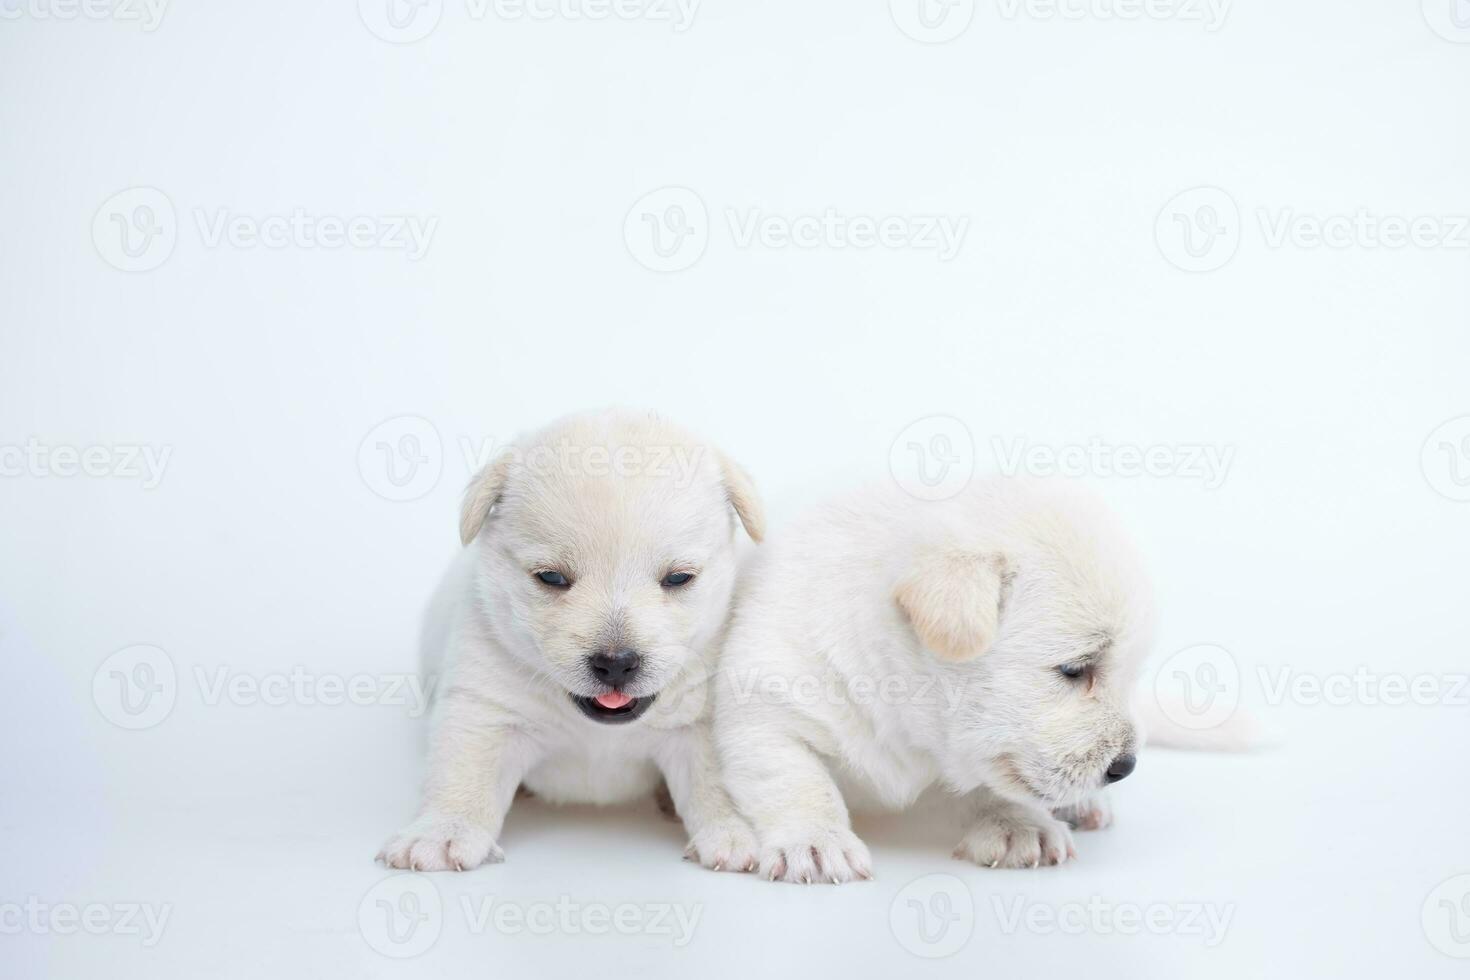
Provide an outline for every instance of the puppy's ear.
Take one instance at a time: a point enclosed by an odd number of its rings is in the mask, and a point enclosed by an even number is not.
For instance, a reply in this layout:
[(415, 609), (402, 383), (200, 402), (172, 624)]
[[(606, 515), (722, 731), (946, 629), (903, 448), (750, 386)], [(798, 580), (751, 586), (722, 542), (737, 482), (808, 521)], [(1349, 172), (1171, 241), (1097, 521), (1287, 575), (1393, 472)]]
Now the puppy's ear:
[(1010, 574), (1003, 556), (955, 550), (930, 550), (918, 555), (912, 567), (899, 581), (894, 593), (896, 600), (924, 645), (947, 660), (966, 661), (981, 655), (991, 646), (998, 632), (1000, 607)]
[(753, 482), (744, 469), (722, 453), (716, 452), (727, 497), (748, 535), (754, 541), (758, 543), (763, 539), (765, 531), (765, 518), (763, 508)]
[(460, 533), (462, 545), (467, 545), (475, 538), (492, 509), (499, 500), (510, 472), (514, 454), (507, 451), (482, 468), (472, 479), (465, 492), (461, 506)]

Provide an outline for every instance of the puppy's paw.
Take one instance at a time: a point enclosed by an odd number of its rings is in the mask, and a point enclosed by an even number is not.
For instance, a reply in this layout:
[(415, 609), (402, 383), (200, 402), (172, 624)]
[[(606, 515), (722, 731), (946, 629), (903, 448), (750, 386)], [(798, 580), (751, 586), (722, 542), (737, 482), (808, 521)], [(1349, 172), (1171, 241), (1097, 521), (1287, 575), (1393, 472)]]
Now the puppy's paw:
[(983, 811), (954, 852), (954, 856), (991, 868), (1033, 868), (1043, 865), (1057, 865), (1076, 855), (1070, 830), (1066, 824), (1038, 811), (1033, 812), (1017, 807), (998, 807)]
[(1111, 804), (1106, 795), (1100, 794), (1080, 803), (1054, 810), (1053, 814), (1056, 818), (1069, 824), (1073, 830), (1087, 831), (1105, 829), (1113, 823), (1113, 816)]
[(770, 880), (798, 883), (841, 883), (872, 878), (870, 854), (865, 844), (847, 828), (835, 826), (817, 826), (777, 832), (763, 840), (758, 872)]
[(685, 850), (686, 859), (696, 861), (705, 867), (717, 871), (751, 872), (757, 868), (759, 851), (755, 836), (747, 824), (735, 817), (706, 827), (694, 834)]
[(496, 844), (490, 831), (465, 819), (429, 814), (419, 818), (388, 841), (376, 857), (388, 867), (418, 871), (467, 871), (486, 863), (498, 863), (504, 861), (504, 853)]

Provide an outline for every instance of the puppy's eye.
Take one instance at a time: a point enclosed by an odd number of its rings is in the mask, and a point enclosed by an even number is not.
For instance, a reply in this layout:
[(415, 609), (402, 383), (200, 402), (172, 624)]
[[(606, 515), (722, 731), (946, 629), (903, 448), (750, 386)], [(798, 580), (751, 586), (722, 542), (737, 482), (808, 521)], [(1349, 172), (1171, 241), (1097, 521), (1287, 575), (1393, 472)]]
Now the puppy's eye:
[(1077, 664), (1067, 664), (1061, 665), (1056, 668), (1063, 676), (1074, 680), (1083, 678), (1087, 671), (1086, 665)]
[(662, 580), (661, 584), (666, 587), (677, 587), (685, 585), (695, 577), (693, 573), (685, 572), (673, 572), (668, 575)]
[(559, 588), (565, 588), (569, 587), (571, 583), (562, 573), (551, 570), (536, 572), (535, 577), (541, 582), (546, 585)]

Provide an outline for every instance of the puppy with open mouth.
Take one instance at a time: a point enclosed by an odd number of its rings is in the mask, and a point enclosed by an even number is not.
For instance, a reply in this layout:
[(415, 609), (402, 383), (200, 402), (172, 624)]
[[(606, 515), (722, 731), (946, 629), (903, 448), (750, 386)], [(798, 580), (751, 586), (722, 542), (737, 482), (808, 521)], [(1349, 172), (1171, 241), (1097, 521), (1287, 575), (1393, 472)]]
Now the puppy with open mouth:
[(1150, 593), (1124, 536), (1093, 502), (1052, 487), (996, 478), (974, 484), (949, 501), (919, 501), (892, 487), (871, 489), (828, 504), (767, 544), (753, 564), (722, 657), (717, 689), (716, 731), (730, 792), (761, 838), (760, 872), (774, 880), (843, 882), (871, 876), (869, 850), (850, 828), (849, 805), (903, 809), (932, 786), (951, 796), (962, 815), (964, 834), (954, 854), (992, 868), (1059, 864), (1075, 853), (1070, 829), (1102, 827), (1111, 819), (1103, 788), (1133, 772), (1138, 739), (1129, 697), (1150, 641), (1152, 619)]
[(521, 440), (477, 473), (465, 496), (461, 517), (462, 550), (431, 602), (422, 637), (424, 673), (442, 675), (432, 719), (428, 775), (419, 817), (385, 844), (378, 858), (393, 868), (460, 871), (504, 859), (497, 838), (518, 786), (552, 802), (616, 803), (651, 794), (663, 783), (691, 838), (687, 855), (716, 870), (752, 870), (756, 841), (723, 789), (712, 739), (706, 683), (727, 621), (737, 570), (737, 517), (751, 540), (760, 540), (764, 516), (746, 473), (722, 454), (655, 415), (612, 411), (569, 417)]

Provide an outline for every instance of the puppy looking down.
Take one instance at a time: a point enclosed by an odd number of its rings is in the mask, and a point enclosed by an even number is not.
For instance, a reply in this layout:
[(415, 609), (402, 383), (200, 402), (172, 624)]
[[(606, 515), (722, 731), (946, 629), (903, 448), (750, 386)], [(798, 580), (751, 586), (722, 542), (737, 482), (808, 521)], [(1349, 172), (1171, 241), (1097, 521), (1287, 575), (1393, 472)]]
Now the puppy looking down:
[(965, 832), (954, 854), (992, 868), (1058, 864), (1075, 854), (1069, 824), (1091, 829), (1110, 820), (1102, 789), (1133, 771), (1138, 740), (1129, 695), (1151, 639), (1149, 592), (1123, 536), (1095, 504), (1052, 488), (995, 478), (942, 503), (915, 500), (895, 488), (877, 488), (828, 504), (767, 544), (753, 564), (722, 656), (715, 729), (731, 794), (760, 837), (760, 871), (772, 880), (843, 882), (871, 876), (869, 850), (850, 829), (848, 805), (904, 808), (932, 785), (945, 789), (962, 815)]
[(520, 785), (551, 802), (614, 803), (653, 793), (662, 778), (692, 840), (687, 854), (714, 869), (753, 869), (756, 841), (722, 789), (711, 733), (705, 684), (727, 619), (736, 573), (736, 517), (752, 540), (762, 537), (762, 511), (749, 478), (723, 454), (655, 416), (615, 411), (569, 417), (521, 440), (477, 473), (464, 497), (460, 529), (463, 546), (430, 604), (422, 636), (423, 670), (443, 673), (432, 718), (428, 775), (418, 818), (387, 842), (378, 856), (387, 866), (425, 871), (465, 870), (504, 859), (496, 838)]

